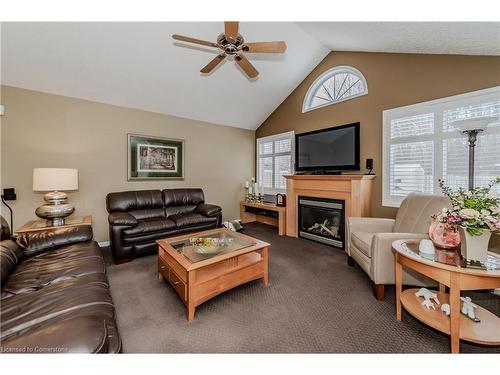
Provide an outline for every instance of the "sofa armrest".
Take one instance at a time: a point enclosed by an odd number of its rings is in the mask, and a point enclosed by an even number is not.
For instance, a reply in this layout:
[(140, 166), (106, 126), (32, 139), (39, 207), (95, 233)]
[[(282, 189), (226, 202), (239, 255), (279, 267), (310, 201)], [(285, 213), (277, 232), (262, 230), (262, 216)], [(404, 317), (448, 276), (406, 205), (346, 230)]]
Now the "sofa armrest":
[(81, 225), (77, 226), (51, 229), (40, 231), (23, 233), (15, 236), (15, 242), (24, 249), (24, 252), (27, 257), (35, 255), (58, 247), (92, 240), (93, 236), (92, 227), (89, 225)]
[(222, 212), (222, 210), (220, 206), (211, 204), (202, 204), (198, 205), (195, 211), (195, 212), (205, 216), (215, 216)]
[(136, 218), (130, 214), (125, 212), (113, 212), (115, 213), (111, 213), (108, 217), (108, 221), (111, 226), (137, 226), (138, 222)]
[(375, 284), (394, 284), (395, 276), (395, 258), (392, 249), (392, 243), (397, 240), (404, 239), (428, 239), (428, 234), (410, 233), (378, 233), (373, 236), (371, 247), (371, 252), (372, 256), (371, 267), (371, 274)]

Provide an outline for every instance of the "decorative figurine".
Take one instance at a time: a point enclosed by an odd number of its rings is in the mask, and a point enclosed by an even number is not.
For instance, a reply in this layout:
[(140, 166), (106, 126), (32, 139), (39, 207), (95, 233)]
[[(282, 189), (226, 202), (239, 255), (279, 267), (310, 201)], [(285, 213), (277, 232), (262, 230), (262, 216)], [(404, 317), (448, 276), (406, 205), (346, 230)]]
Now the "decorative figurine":
[(431, 308), (435, 310), (434, 304), (432, 303), (431, 298), (437, 305), (441, 305), (437, 297), (437, 294), (431, 291), (426, 288), (421, 288), (414, 294), (418, 297), (424, 297), (424, 302), (423, 300), (422, 305), (429, 309)]
[(469, 318), (475, 322), (480, 322), (480, 319), (475, 316), (475, 311), (473, 310), (479, 306), (471, 302), (471, 298), (469, 297), (460, 297), (460, 298), (463, 302), (461, 313)]
[(441, 307), (441, 311), (445, 313), (448, 317), (450, 314), (450, 305), (448, 304), (442, 304)]

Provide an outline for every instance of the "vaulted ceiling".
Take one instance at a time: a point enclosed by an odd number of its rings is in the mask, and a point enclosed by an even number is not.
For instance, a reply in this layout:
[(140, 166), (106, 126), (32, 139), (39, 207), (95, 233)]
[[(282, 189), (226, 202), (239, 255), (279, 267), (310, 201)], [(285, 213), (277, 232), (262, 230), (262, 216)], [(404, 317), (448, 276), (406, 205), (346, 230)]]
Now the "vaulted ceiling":
[(257, 80), (249, 81), (232, 61), (225, 61), (208, 76), (200, 75), (199, 70), (216, 56), (217, 50), (174, 42), (170, 36), (175, 33), (212, 41), (223, 31), (223, 22), (145, 23), (3, 23), (1, 33), (1, 84), (161, 113), (203, 121), (255, 130), (330, 51), (350, 51), (500, 55), (500, 23), (400, 23), (322, 22), (316, 23), (270, 22), (241, 22), (240, 31), (246, 41), (286, 40), (288, 48), (284, 55), (254, 54), (248, 57), (261, 74)]
[(198, 23), (3, 23), (2, 28), (2, 84), (51, 93), (215, 123), (250, 129), (256, 129), (267, 117), (293, 90), (303, 79), (330, 51), (294, 23), (241, 23), (240, 32), (248, 42), (255, 41), (286, 40), (288, 48), (284, 55), (254, 54), (250, 59), (260, 73), (258, 80), (250, 82), (232, 61), (226, 61), (208, 76), (202, 76), (199, 70), (217, 55), (217, 49), (182, 45), (172, 40), (171, 35), (175, 33), (215, 42), (224, 27), (222, 22)]

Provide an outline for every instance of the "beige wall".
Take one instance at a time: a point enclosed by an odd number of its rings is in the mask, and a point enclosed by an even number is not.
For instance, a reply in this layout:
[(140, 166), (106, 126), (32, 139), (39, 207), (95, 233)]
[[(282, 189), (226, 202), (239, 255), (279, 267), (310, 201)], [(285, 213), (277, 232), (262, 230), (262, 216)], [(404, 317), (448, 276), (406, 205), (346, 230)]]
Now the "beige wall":
[[(4, 86), (1, 101), (6, 106), (6, 114), (2, 119), (1, 131), (2, 187), (15, 187), (17, 192), (17, 199), (12, 205), (14, 212), (14, 226), (18, 227), (26, 221), (35, 218), (34, 209), (43, 202), (43, 194), (32, 192), (32, 168), (37, 167), (70, 167), (79, 169), (79, 191), (69, 194), (70, 201), (76, 205), (76, 214), (93, 214), (95, 239), (104, 242), (108, 239), (107, 214), (105, 208), (105, 197), (108, 192), (127, 190), (156, 189), (183, 187), (200, 187), (204, 189), (207, 202), (222, 205), (225, 219), (239, 217), (238, 201), (243, 197), (242, 184), (245, 179), (249, 179), (254, 173), (254, 151), (255, 133), (252, 131), (109, 105)], [(185, 181), (127, 181), (127, 132), (155, 136), (185, 139)], [(2, 213), (7, 214), (6, 209), (2, 206)]]
[[(361, 122), (361, 163), (363, 169), (366, 158), (374, 158), (375, 172), (378, 176), (373, 194), (372, 215), (382, 217), (394, 217), (396, 210), (388, 207), (382, 207), (381, 201), (382, 191), (382, 182), (380, 176), (382, 168), (382, 111), (388, 109), (500, 85), (500, 57), (435, 55), (332, 52), (322, 61), (256, 131), (256, 136), (260, 137), (293, 130), (297, 133), (355, 122)], [(302, 114), (302, 105), (307, 90), (317, 77), (326, 70), (337, 65), (350, 65), (361, 71), (367, 80), (369, 91), (368, 95), (318, 109)]]

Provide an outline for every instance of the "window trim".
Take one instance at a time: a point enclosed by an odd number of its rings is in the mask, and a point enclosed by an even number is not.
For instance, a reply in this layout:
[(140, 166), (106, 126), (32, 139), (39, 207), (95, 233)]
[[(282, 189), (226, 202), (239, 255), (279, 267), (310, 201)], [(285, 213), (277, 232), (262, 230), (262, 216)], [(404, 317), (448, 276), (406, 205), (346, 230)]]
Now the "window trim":
[[(452, 131), (443, 132), (443, 112), (449, 103), (453, 103), (453, 107), (460, 106), (470, 106), (484, 103), (484, 97), (496, 95), (500, 96), (500, 86), (495, 86), (486, 89), (478, 90), (446, 97), (385, 110), (382, 113), (382, 207), (394, 207), (398, 208), (405, 197), (397, 198), (390, 195), (390, 145), (399, 143), (416, 142), (432, 139), (434, 143), (434, 174), (433, 178), (434, 194), (439, 194), (439, 189), (438, 178), (442, 178), (443, 174), (443, 148), (442, 141), (445, 139), (457, 138)], [(431, 111), (435, 114), (434, 121), (434, 133), (408, 137), (401, 137), (396, 139), (391, 142), (390, 133), (391, 133), (390, 124), (392, 119), (400, 117), (408, 117)]]
[[(256, 180), (258, 188), (263, 191), (264, 189), (268, 192), (272, 192), (273, 194), (280, 193), (286, 193), (286, 187), (282, 189), (275, 188), (274, 173), (274, 157), (284, 155), (290, 154), (291, 158), (291, 174), (293, 174), (295, 169), (294, 161), (295, 149), (295, 131), (290, 131), (259, 138), (256, 138)], [(267, 157), (271, 156), (273, 159), (273, 188), (265, 188), (260, 184), (259, 175), (259, 160), (261, 157), (259, 153), (259, 143), (270, 142), (268, 141), (273, 141), (273, 154), (262, 155), (262, 157)], [(290, 152), (278, 153), (274, 153), (274, 141), (282, 139), (290, 137), (291, 141), (291, 148)]]
[[(343, 65), (333, 67), (322, 73), (313, 83), (309, 88), (306, 94), (303, 102), (302, 113), (304, 113), (331, 105), (339, 103), (362, 96), (367, 95), (368, 93), (368, 85), (366, 79), (362, 73), (357, 69), (351, 66)], [(330, 102), (319, 105), (318, 106), (310, 107), (307, 104), (311, 102), (313, 93), (315, 93), (324, 82), (335, 75), (343, 72), (347, 72), (355, 75), (359, 77), (362, 81), (365, 87), (365, 91), (361, 93), (344, 98), (337, 101)]]

